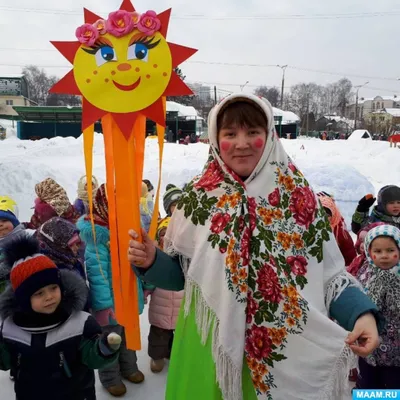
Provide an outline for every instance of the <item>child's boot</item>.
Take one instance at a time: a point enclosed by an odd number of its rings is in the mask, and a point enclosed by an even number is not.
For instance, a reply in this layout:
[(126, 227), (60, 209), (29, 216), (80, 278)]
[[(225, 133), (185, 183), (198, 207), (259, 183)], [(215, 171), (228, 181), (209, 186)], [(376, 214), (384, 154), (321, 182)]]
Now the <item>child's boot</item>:
[(151, 359), (150, 368), (151, 366), (151, 371), (154, 373), (160, 373), (163, 369), (165, 365), (165, 363), (164, 359), (156, 360)]

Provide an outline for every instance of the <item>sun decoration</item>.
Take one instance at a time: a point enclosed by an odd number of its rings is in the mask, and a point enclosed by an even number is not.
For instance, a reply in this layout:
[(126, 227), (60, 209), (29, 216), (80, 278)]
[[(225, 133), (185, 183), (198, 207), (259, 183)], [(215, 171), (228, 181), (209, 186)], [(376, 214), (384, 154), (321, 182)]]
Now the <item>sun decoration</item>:
[[(127, 259), (129, 237), (127, 233), (131, 227), (140, 233), (140, 217), (139, 204), (143, 171), (146, 119), (150, 119), (156, 123), (160, 154), (159, 173), (161, 178), (161, 171), (166, 115), (166, 96), (191, 95), (192, 91), (178, 76), (174, 71), (177, 66), (194, 54), (197, 50), (166, 41), (171, 9), (158, 14), (153, 11), (148, 11), (142, 14), (136, 12), (130, 0), (124, 0), (119, 10), (109, 14), (106, 20), (84, 8), (85, 24), (77, 28), (75, 33), (78, 40), (70, 42), (51, 42), (73, 66), (72, 70), (51, 88), (49, 92), (82, 95), (82, 123), (87, 181), (92, 220), (92, 165), (94, 134), (94, 124), (101, 118), (104, 138), (109, 209), (110, 243), (115, 310), (118, 322), (125, 326), (129, 348), (140, 350), (139, 316), (136, 277)], [(159, 179), (155, 208), (149, 235), (154, 238), (157, 225), (160, 183)]]

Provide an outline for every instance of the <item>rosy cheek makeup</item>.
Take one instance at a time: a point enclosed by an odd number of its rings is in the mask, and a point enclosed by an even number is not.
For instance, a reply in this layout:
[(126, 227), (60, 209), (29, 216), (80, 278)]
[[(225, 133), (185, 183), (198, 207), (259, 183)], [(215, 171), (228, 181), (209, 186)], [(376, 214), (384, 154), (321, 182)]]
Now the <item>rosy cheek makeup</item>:
[(220, 146), (221, 150), (225, 152), (229, 151), (230, 147), (231, 149), (231, 144), (229, 142), (225, 141), (221, 141)]
[(260, 149), (264, 146), (265, 142), (262, 138), (257, 138), (254, 142), (254, 146), (259, 149)]

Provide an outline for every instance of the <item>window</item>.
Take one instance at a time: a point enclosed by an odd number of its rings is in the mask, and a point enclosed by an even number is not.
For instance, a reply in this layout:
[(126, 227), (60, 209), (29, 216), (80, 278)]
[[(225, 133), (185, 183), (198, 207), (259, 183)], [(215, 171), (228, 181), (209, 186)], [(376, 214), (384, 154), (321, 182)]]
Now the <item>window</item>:
[(374, 112), (375, 110), (375, 104), (374, 102), (372, 108)]
[(377, 104), (376, 109), (379, 110), (380, 108), (380, 102), (377, 102)]
[(11, 105), (12, 107), (13, 103), (13, 100), (6, 100), (6, 105)]

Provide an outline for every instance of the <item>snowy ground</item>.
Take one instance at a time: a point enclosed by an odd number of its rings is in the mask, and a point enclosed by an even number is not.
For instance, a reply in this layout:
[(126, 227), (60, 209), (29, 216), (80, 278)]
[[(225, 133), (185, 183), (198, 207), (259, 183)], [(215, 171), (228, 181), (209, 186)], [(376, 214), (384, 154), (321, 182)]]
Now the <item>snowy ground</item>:
[[(315, 139), (302, 139), (298, 140), (283, 140), (284, 147), (301, 169), (317, 192), (323, 190), (333, 194), (339, 202), (340, 207), (348, 222), (359, 199), (366, 194), (372, 192), (376, 193), (384, 184), (400, 184), (400, 149), (390, 148), (387, 142), (372, 142), (322, 141)], [(5, 140), (0, 142), (0, 194), (12, 196), (19, 205), (19, 215), (22, 222), (30, 218), (35, 194), (34, 185), (49, 176), (54, 178), (65, 187), (72, 202), (75, 198), (77, 181), (84, 173), (84, 165), (82, 147), (82, 139), (58, 138), (33, 142), (29, 141), (20, 141), (11, 135)], [(166, 143), (165, 149), (161, 196), (167, 183), (172, 183), (181, 186), (201, 171), (208, 154), (208, 146), (201, 144), (185, 146)], [(166, 371), (159, 375), (155, 375), (150, 372), (147, 354), (147, 336), (149, 327), (145, 311), (141, 323), (143, 349), (138, 354), (140, 369), (146, 374), (146, 381), (141, 385), (137, 386), (127, 383), (128, 391), (127, 399), (145, 399), (160, 400), (164, 398)], [(146, 145), (146, 156), (144, 177), (156, 184), (158, 177), (158, 148), (156, 140), (147, 140)], [(101, 135), (96, 135), (94, 154), (94, 173), (102, 183), (105, 177), (104, 160), (104, 149)], [(13, 399), (13, 386), (6, 373), (0, 373), (0, 398), (6, 400)], [(98, 386), (98, 400), (105, 400), (111, 398)]]

